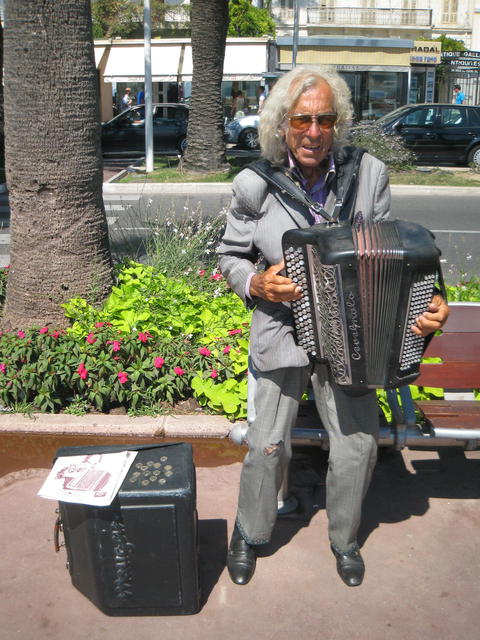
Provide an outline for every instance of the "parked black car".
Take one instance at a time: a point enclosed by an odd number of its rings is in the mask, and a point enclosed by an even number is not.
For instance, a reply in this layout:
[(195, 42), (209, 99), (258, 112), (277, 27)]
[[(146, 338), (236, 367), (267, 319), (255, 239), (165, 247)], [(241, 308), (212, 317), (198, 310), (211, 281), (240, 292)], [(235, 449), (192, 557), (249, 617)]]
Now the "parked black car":
[(440, 163), (473, 164), (480, 167), (480, 106), (473, 106), (449, 104), (423, 104), (405, 105), (387, 114), (375, 121), (375, 125), (382, 128), (385, 133), (397, 134), (403, 138), (407, 147), (414, 153), (418, 162), (431, 164)]
[[(145, 105), (136, 105), (125, 110), (109, 121), (102, 124), (102, 152), (126, 152), (145, 153), (145, 125), (144, 121)], [(183, 153), (186, 147), (186, 137), (189, 109), (185, 104), (163, 103), (153, 104), (153, 123), (154, 153)]]

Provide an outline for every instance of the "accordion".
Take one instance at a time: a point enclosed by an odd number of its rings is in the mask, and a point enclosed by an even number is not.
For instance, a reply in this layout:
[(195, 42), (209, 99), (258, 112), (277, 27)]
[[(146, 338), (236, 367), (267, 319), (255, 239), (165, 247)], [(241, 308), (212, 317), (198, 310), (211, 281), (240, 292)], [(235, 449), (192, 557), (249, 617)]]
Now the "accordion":
[(312, 359), (328, 362), (333, 378), (343, 389), (358, 393), (373, 388), (392, 388), (411, 383), (419, 374), (419, 365), (426, 345), (425, 339), (410, 331), (416, 317), (428, 309), (437, 281), (442, 282), (439, 251), (429, 230), (413, 222), (395, 220), (358, 224), (315, 225), (307, 229), (294, 229), (286, 232), (282, 240), (286, 275), (303, 288), (303, 298), (291, 303), (297, 341)]

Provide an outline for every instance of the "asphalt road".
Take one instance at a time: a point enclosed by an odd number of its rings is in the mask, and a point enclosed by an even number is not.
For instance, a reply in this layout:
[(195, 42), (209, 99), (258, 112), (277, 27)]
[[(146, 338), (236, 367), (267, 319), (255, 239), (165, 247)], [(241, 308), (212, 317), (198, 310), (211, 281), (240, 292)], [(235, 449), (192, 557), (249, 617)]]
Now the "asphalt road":
[[(447, 282), (456, 282), (461, 273), (480, 274), (480, 260), (478, 256), (478, 247), (480, 239), (480, 188), (441, 188), (393, 185), (392, 190), (392, 216), (415, 221), (434, 231), (441, 252)], [(111, 184), (104, 196), (114, 250), (122, 252), (125, 244), (128, 250), (142, 253), (141, 240), (147, 235), (150, 222), (168, 215), (186, 216), (192, 210), (199, 210), (209, 215), (217, 215), (228, 206), (230, 199), (230, 185), (209, 185), (201, 188), (196, 185), (187, 188), (188, 192), (180, 184), (167, 190), (166, 186), (155, 185), (155, 187), (118, 185)]]

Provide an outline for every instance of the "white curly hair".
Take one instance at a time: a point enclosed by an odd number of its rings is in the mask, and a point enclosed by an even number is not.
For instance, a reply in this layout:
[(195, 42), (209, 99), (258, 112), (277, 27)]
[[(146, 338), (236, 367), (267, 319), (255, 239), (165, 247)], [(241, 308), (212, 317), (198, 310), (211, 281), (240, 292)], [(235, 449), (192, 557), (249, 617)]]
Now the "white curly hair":
[(333, 67), (317, 65), (296, 67), (278, 79), (265, 102), (260, 118), (259, 129), (259, 139), (262, 157), (266, 158), (276, 165), (282, 165), (285, 161), (287, 150), (285, 138), (281, 133), (287, 122), (287, 116), (301, 95), (308, 89), (323, 81), (329, 85), (333, 93), (333, 106), (338, 118), (334, 128), (333, 150), (336, 151), (346, 144), (348, 129), (351, 123), (353, 112), (350, 89), (345, 81)]

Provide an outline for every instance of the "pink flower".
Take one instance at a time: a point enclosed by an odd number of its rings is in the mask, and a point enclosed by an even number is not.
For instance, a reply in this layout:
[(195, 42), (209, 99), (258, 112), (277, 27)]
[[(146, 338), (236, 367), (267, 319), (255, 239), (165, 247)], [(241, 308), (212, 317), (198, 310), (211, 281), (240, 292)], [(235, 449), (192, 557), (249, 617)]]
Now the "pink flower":
[(162, 357), (156, 357), (154, 360), (154, 366), (158, 369), (162, 368), (162, 365), (163, 367), (165, 361), (164, 360)]
[(240, 329), (233, 329), (235, 330), (230, 330), (228, 331), (229, 335), (233, 335), (242, 333), (242, 330)]
[(211, 355), (211, 351), (207, 348), (206, 347), (202, 347), (198, 349), (198, 352), (202, 355), (206, 356), (210, 356)]
[(146, 332), (139, 332), (138, 337), (139, 341), (143, 342), (141, 343), (146, 343), (151, 336), (151, 335), (148, 331)]
[(228, 354), (231, 349), (231, 347), (232, 346), (228, 345), (223, 349), (223, 352), (224, 354)]
[(204, 269), (200, 269), (198, 272), (199, 277), (200, 276), (204, 276), (206, 272)]
[(118, 374), (119, 383), (124, 384), (128, 381), (128, 375), (126, 372), (120, 371)]
[(217, 281), (221, 279), (222, 279), (222, 275), (217, 273), (216, 273), (212, 275), (210, 279), (213, 280)]
[(39, 331), (40, 334), (47, 334), (48, 332), (48, 327), (42, 327)]
[(60, 332), (56, 330), (54, 330), (51, 335), (51, 337), (55, 338), (55, 339), (59, 337), (60, 336)]
[(84, 380), (86, 379), (88, 375), (88, 371), (85, 367), (84, 363), (80, 363), (80, 364), (77, 369), (77, 372), (82, 380)]
[(19, 330), (17, 333), (17, 336), (20, 338), (25, 338), (25, 333), (23, 331)]
[(210, 376), (211, 378), (215, 378), (218, 377), (218, 371), (215, 369), (214, 368), (211, 372)]
[(185, 374), (185, 372), (182, 368), (177, 366), (178, 367), (174, 367), (174, 373), (177, 375), (181, 376)]
[(112, 350), (115, 352), (119, 351), (121, 348), (121, 342), (118, 340), (111, 340), (107, 341), (107, 344), (112, 344)]
[(4, 363), (0, 363), (0, 371), (1, 373), (5, 373), (6, 371), (6, 365)]
[(86, 341), (90, 344), (94, 344), (97, 340), (97, 338), (92, 334), (94, 333), (89, 333), (86, 339)]
[(105, 322), (98, 322), (96, 323), (95, 324), (95, 328), (102, 328), (100, 327), (104, 326)]

